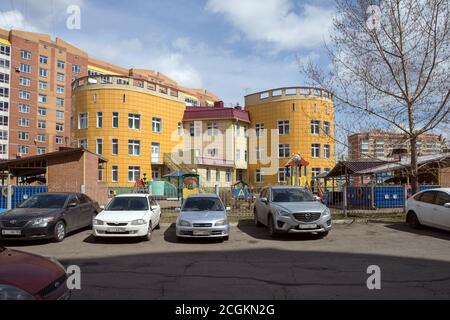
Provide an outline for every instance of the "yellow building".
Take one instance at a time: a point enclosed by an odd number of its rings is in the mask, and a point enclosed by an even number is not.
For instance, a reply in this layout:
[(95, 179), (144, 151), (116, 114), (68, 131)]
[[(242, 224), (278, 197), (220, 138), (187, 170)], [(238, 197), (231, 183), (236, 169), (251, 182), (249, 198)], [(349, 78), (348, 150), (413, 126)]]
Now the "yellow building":
[[(287, 184), (291, 182), (288, 171), (285, 166), (294, 154), (298, 154), (309, 163), (306, 172), (306, 181), (310, 186), (312, 177), (330, 170), (335, 165), (334, 114), (334, 107), (331, 93), (321, 89), (306, 87), (291, 87), (277, 89), (251, 94), (245, 97), (246, 110), (250, 114), (251, 126), (249, 132), (249, 174), (250, 182), (257, 188), (267, 185)], [(303, 169), (301, 174), (305, 177), (305, 173)]]
[(184, 93), (174, 88), (131, 77), (111, 75), (93, 75), (75, 80), (73, 84), (73, 119), (72, 123), (75, 141), (78, 145), (102, 155), (108, 159), (108, 168), (99, 171), (99, 178), (107, 182), (110, 187), (125, 187), (133, 186), (136, 180), (142, 178), (145, 173), (148, 180), (159, 179), (170, 170), (164, 164), (164, 154), (171, 153), (182, 138), (179, 134), (185, 108), (185, 98)]

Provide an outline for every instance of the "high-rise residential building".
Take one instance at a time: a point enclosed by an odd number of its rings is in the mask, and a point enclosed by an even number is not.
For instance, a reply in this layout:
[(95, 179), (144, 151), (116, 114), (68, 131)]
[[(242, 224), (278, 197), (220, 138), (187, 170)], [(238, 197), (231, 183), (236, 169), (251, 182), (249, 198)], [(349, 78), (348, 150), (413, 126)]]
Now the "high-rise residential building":
[(151, 70), (127, 69), (93, 58), (83, 51), (58, 38), (54, 40), (48, 35), (14, 30), (9, 31), (0, 29), (0, 159), (16, 158), (22, 156), (30, 156), (54, 151), (64, 146), (71, 146), (77, 143), (73, 139), (71, 131), (72, 101), (72, 82), (76, 79), (88, 76), (119, 76), (130, 77), (152, 82), (158, 84), (164, 91), (171, 87), (183, 93), (182, 107), (192, 104), (207, 105), (212, 104), (219, 99), (207, 90), (185, 88), (179, 85), (175, 81), (160, 73)]
[[(410, 152), (410, 143), (406, 134), (382, 131), (383, 130), (374, 130), (369, 132), (359, 133), (348, 136), (349, 152), (349, 158), (352, 160), (367, 159), (392, 160), (396, 158), (395, 152), (392, 152), (396, 149), (403, 149), (408, 155)], [(441, 135), (431, 134), (424, 134), (418, 137), (417, 149), (419, 155), (430, 155), (442, 153), (446, 146), (445, 140)]]
[(291, 157), (297, 154), (309, 164), (301, 174), (307, 178), (302, 180), (310, 185), (312, 178), (324, 172), (330, 171), (335, 165), (334, 114), (334, 106), (331, 94), (325, 90), (307, 87), (291, 87), (277, 89), (251, 94), (245, 97), (245, 105), (251, 119), (249, 141), (249, 180), (256, 188), (268, 184), (288, 184), (290, 172), (286, 167)]

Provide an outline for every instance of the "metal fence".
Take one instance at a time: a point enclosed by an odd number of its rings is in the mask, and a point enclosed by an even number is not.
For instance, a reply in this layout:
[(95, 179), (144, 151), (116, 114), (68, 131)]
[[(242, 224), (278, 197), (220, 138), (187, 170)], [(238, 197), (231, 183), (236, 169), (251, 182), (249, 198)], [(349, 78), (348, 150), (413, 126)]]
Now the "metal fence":
[[(11, 186), (12, 195), (11, 200), (11, 208), (15, 208), (28, 198), (35, 194), (41, 193), (48, 192), (48, 186)], [(2, 194), (0, 198), (0, 209), (7, 209), (8, 202), (7, 199), (7, 186), (2, 186)]]

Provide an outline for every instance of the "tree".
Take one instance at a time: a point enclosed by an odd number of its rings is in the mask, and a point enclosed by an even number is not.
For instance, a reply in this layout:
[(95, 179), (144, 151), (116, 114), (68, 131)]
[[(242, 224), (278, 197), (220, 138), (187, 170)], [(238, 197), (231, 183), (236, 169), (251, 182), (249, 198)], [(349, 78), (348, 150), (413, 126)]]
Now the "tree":
[(417, 142), (419, 136), (433, 129), (449, 130), (450, 62), (450, 2), (446, 0), (386, 0), (374, 5), (373, 1), (361, 0), (337, 0), (337, 13), (334, 19), (329, 43), (325, 45), (331, 61), (331, 68), (322, 68), (311, 61), (302, 66), (302, 70), (311, 83), (333, 92), (335, 99), (336, 109), (347, 115), (345, 119), (352, 119), (351, 124), (372, 122), (379, 126), (404, 133), (410, 142), (411, 162), (410, 178), (412, 191), (416, 192), (418, 183)]

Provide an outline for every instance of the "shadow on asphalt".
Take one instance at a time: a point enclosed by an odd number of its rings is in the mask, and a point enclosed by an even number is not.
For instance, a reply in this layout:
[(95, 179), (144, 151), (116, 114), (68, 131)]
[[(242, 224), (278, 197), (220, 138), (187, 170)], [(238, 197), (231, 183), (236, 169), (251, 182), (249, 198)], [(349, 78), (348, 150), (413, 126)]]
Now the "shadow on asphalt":
[(91, 234), (83, 240), (83, 242), (91, 244), (102, 244), (123, 245), (139, 243), (145, 241), (141, 238), (133, 237), (121, 237), (101, 238), (96, 238)]
[(414, 229), (410, 227), (405, 223), (394, 223), (386, 225), (387, 228), (393, 229), (397, 231), (410, 233), (415, 234), (422, 236), (433, 237), (439, 239), (446, 240), (450, 240), (450, 232), (444, 230), (423, 226), (422, 225), (420, 229)]
[(188, 238), (184, 239), (180, 242), (177, 238), (176, 233), (176, 224), (172, 223), (166, 230), (164, 233), (164, 239), (166, 242), (173, 243), (183, 244), (202, 243), (208, 244), (215, 243), (219, 243), (223, 241), (222, 238)]
[(262, 240), (283, 241), (307, 241), (318, 240), (322, 239), (318, 235), (313, 233), (297, 234), (278, 234), (275, 238), (271, 237), (268, 233), (268, 228), (264, 226), (258, 227), (255, 225), (253, 221), (243, 220), (245, 221), (239, 221), (237, 228), (244, 233), (256, 239)]

